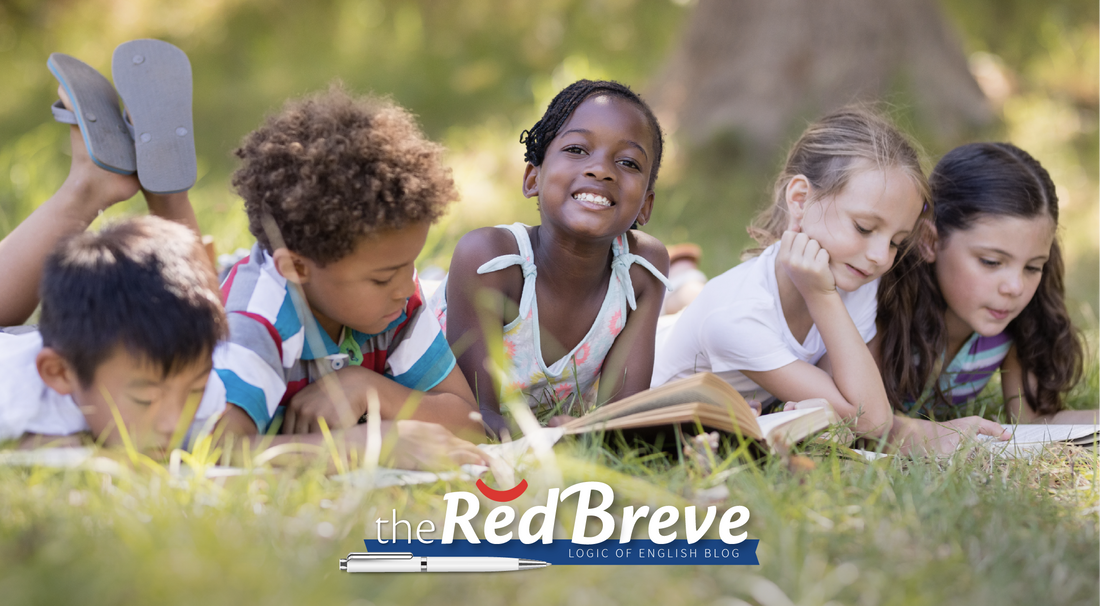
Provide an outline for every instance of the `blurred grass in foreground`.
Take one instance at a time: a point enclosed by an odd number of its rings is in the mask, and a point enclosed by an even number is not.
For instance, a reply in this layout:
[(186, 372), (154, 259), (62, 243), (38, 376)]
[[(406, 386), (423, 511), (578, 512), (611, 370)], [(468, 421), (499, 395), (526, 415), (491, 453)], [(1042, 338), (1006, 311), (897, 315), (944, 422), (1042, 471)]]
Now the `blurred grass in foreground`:
[[(425, 575), (351, 575), (337, 571), (338, 558), (363, 548), (362, 539), (377, 537), (375, 519), (433, 520), (440, 537), (446, 492), (462, 490), (477, 493), (472, 483), (457, 481), (370, 490), (326, 476), (320, 466), (289, 469), (256, 468), (251, 475), (214, 479), (187, 473), (172, 475), (162, 468), (130, 467), (122, 453), (101, 451), (97, 471), (0, 467), (0, 593), (5, 604), (319, 604), (650, 604), (871, 604), (932, 605), (1093, 603), (1100, 594), (1100, 452), (1058, 444), (1031, 462), (994, 459), (984, 450), (967, 448), (946, 459), (892, 457), (871, 463), (845, 457), (826, 441), (807, 442), (797, 452), (815, 462), (812, 467), (779, 457), (757, 462), (728, 458), (679, 460), (641, 451), (612, 451), (599, 442), (561, 443), (554, 452), (562, 482), (537, 467), (519, 474), (531, 485), (515, 504), (518, 511), (546, 503), (546, 489), (591, 480), (607, 482), (617, 491), (613, 514), (626, 505), (749, 507), (748, 537), (759, 539), (760, 567), (692, 566), (559, 566), (524, 573)], [(1099, 395), (1096, 365), (1070, 403), (1075, 408), (1094, 407)], [(556, 537), (567, 538), (575, 515), (575, 498), (559, 505)], [(1000, 414), (999, 397), (987, 394), (985, 412), (992, 419)], [(483, 499), (477, 529), (495, 504)], [(198, 455), (197, 468), (213, 462)], [(401, 541), (393, 550), (415, 549)]]

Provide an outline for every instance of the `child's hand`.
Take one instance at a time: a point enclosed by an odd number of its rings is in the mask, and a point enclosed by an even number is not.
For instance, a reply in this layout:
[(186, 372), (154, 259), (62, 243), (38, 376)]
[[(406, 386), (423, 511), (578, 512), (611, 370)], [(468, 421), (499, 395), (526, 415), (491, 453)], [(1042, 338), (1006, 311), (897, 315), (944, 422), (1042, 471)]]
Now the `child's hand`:
[(498, 440), (510, 439), (510, 436), (514, 433), (512, 428), (500, 412), (482, 408), (480, 411), (482, 422), (486, 430), (487, 435)]
[(836, 293), (835, 279), (829, 266), (829, 255), (817, 241), (803, 233), (787, 230), (783, 235), (777, 260), (805, 299), (817, 294)]
[[(954, 452), (963, 439), (977, 435), (987, 435), (997, 438), (1001, 441), (1008, 441), (1011, 437), (1011, 432), (997, 423), (990, 421), (978, 416), (970, 416), (941, 423), (923, 422), (923, 449), (926, 453), (948, 455)], [(916, 444), (917, 450), (921, 449), (922, 445)]]
[(389, 453), (383, 453), (383, 462), (400, 469), (441, 469), (463, 464), (469, 464), (489, 466), (494, 461), (492, 457), (479, 449), (472, 443), (457, 437), (441, 425), (411, 420), (396, 421), (394, 431), (397, 439)]
[[(93, 161), (87, 151), (79, 126), (71, 125), (70, 130), (72, 157), (70, 172), (65, 185), (78, 189), (82, 202), (87, 204), (91, 210), (97, 213), (118, 202), (130, 199), (137, 193), (140, 187), (136, 174), (130, 175), (121, 175), (98, 167)], [(73, 105), (62, 87), (58, 86), (58, 94), (65, 108), (72, 111)]]
[(319, 419), (324, 418), (330, 429), (353, 427), (367, 410), (365, 378), (362, 371), (371, 371), (353, 366), (336, 371), (306, 386), (292, 397), (286, 408), (282, 430), (283, 434), (306, 434), (320, 431)]
[(760, 416), (762, 412), (762, 403), (755, 399), (749, 399), (747, 403), (755, 416)]
[(783, 409), (785, 411), (802, 410), (812, 408), (826, 408), (835, 414), (835, 411), (826, 399), (822, 398), (811, 398), (804, 400), (795, 402), (795, 401), (786, 402)]

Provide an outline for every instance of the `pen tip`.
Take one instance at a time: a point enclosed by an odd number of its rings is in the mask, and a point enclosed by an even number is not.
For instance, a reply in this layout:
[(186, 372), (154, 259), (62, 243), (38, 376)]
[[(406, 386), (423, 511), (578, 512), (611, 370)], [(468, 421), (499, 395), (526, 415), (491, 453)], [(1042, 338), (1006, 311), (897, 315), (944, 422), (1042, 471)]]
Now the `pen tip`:
[(552, 565), (548, 563), (543, 561), (524, 559), (519, 560), (519, 569), (522, 570), (540, 568), (546, 567)]
[(339, 564), (339, 568), (342, 572), (347, 570), (347, 560), (345, 559), (340, 559)]

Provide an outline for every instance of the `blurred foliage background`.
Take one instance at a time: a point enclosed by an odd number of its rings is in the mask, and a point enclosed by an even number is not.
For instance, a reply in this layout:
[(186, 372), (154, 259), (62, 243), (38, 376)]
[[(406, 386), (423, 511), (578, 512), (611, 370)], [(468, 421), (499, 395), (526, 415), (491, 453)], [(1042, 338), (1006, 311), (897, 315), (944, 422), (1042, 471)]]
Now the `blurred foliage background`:
[[(696, 0), (461, 0), (320, 0), (304, 4), (287, 0), (0, 0), (0, 231), (5, 235), (61, 184), (68, 169), (66, 129), (53, 122), (48, 110), (57, 86), (44, 64), (51, 51), (74, 55), (109, 76), (111, 53), (116, 45), (131, 38), (158, 37), (179, 46), (190, 56), (194, 73), (194, 110), (200, 175), (192, 196), (203, 231), (214, 236), (220, 253), (251, 245), (240, 203), (228, 185), (239, 140), (286, 99), (319, 89), (339, 78), (355, 91), (387, 94), (416, 113), (430, 136), (446, 144), (463, 199), (433, 232), (421, 261), (446, 269), (454, 242), (472, 227), (516, 221), (538, 222), (534, 204), (518, 193), (523, 159), (518, 133), (535, 122), (553, 94), (578, 77), (618, 79), (644, 92), (678, 41)], [(1080, 0), (940, 0), (939, 8), (959, 37), (973, 73), (997, 118), (985, 128), (946, 139), (914, 112), (904, 90), (886, 97), (900, 123), (923, 143), (932, 161), (956, 144), (979, 139), (1011, 140), (1036, 156), (1053, 175), (1063, 205), (1062, 236), (1069, 259), (1072, 308), (1078, 320), (1093, 325), (1100, 287), (1098, 259), (1098, 103), (1100, 39), (1097, 3)], [(688, 149), (673, 135), (660, 181), (654, 219), (646, 229), (668, 243), (694, 241), (704, 246), (703, 270), (713, 276), (734, 265), (748, 240), (744, 227), (769, 197), (770, 182), (784, 150), (752, 150), (734, 133), (718, 133), (709, 142)], [(107, 214), (144, 212), (140, 196)], [(792, 138), (815, 115), (792, 116)]]

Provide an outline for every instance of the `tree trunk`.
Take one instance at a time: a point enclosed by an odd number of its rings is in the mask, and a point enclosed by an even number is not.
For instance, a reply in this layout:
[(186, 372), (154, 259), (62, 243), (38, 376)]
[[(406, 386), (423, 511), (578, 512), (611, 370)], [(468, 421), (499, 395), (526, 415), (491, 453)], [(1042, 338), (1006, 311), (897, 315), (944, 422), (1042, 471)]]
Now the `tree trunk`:
[(994, 114), (970, 72), (958, 38), (943, 18), (936, 0), (699, 0), (680, 41), (646, 92), (666, 128), (691, 147), (731, 134), (770, 151), (782, 145), (808, 121), (853, 101), (884, 101), (893, 106), (912, 106), (921, 125), (941, 139), (954, 139), (962, 133), (990, 123)]

